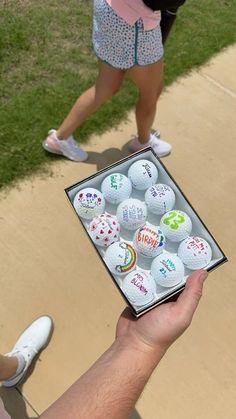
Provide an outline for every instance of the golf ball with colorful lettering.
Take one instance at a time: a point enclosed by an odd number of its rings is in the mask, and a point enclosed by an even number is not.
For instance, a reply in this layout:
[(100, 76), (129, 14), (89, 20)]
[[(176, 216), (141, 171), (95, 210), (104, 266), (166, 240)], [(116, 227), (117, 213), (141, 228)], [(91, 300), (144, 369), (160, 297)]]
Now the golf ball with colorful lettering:
[(131, 181), (132, 185), (135, 189), (141, 190), (145, 190), (151, 186), (155, 184), (158, 177), (158, 171), (155, 165), (151, 162), (147, 160), (139, 160), (137, 161), (131, 165), (128, 171), (128, 176)]
[(140, 306), (148, 304), (152, 302), (155, 298), (156, 288), (156, 284), (153, 278), (148, 272), (144, 271), (139, 271), (135, 270), (137, 271), (132, 272), (125, 277), (122, 283), (121, 288), (128, 299), (131, 303)]
[(169, 211), (174, 207), (175, 203), (175, 194), (171, 188), (171, 187), (165, 184), (155, 184), (148, 189), (145, 194), (145, 201), (147, 205), (148, 210), (153, 213), (156, 214), (161, 215)]
[(134, 269), (136, 265), (137, 261), (137, 255), (135, 250), (130, 244), (123, 241), (122, 241), (111, 244), (106, 251), (104, 258), (104, 260), (110, 271), (114, 274), (120, 275), (124, 275), (128, 273)]
[(138, 228), (142, 225), (144, 225), (147, 217), (147, 208), (145, 203), (137, 199), (130, 198), (126, 200), (119, 204), (116, 215), (119, 223), (120, 223), (123, 228), (130, 230), (134, 230)]
[(183, 263), (179, 257), (173, 254), (169, 253), (163, 253), (156, 257), (153, 261), (151, 267), (151, 274), (154, 278), (157, 284), (163, 287), (171, 287), (176, 285), (182, 281), (184, 277), (184, 267)]
[(126, 176), (120, 173), (113, 173), (106, 177), (103, 181), (101, 186), (101, 190), (105, 199), (110, 203), (113, 204), (117, 204), (130, 197), (132, 190), (132, 185), (130, 179)]
[(116, 217), (110, 214), (106, 213), (94, 217), (90, 224), (89, 223), (88, 232), (95, 245), (99, 246), (106, 247), (110, 245), (115, 242), (119, 241), (120, 235), (120, 226), (118, 222)]
[(190, 218), (185, 212), (178, 210), (171, 210), (162, 216), (160, 223), (160, 227), (164, 234), (166, 238), (167, 239), (173, 242), (183, 241), (186, 237), (190, 235), (192, 228), (192, 223)]
[(73, 205), (76, 211), (79, 216), (85, 219), (90, 220), (95, 216), (104, 212), (105, 208), (105, 202), (104, 198), (102, 194), (99, 190), (92, 188), (85, 188), (78, 192), (75, 196), (73, 201)]
[(159, 227), (149, 224), (140, 227), (135, 233), (133, 241), (134, 246), (138, 253), (146, 257), (151, 257), (149, 258), (155, 257), (160, 254), (163, 250), (165, 246), (165, 238), (162, 232)]
[(192, 270), (199, 269), (206, 267), (210, 263), (212, 256), (212, 250), (208, 242), (202, 238), (194, 236), (191, 236), (186, 238), (183, 242), (180, 243), (178, 250), (178, 255), (186, 267)]

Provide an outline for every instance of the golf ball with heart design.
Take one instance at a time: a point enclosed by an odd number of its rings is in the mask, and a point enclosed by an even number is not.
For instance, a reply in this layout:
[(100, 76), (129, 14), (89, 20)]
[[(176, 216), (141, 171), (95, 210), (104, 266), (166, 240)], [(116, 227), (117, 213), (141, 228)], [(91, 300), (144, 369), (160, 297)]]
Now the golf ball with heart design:
[(102, 194), (99, 190), (92, 188), (85, 188), (78, 192), (75, 196), (73, 201), (73, 205), (76, 211), (79, 216), (85, 219), (90, 220), (95, 216), (104, 212), (105, 208), (105, 202), (104, 198)]
[(178, 255), (181, 259), (186, 267), (192, 270), (199, 269), (206, 267), (210, 263), (212, 256), (212, 250), (208, 242), (202, 238), (194, 236), (191, 236), (186, 238), (183, 242), (180, 243), (178, 250)]
[(158, 171), (156, 167), (153, 163), (148, 160), (146, 160), (142, 159), (135, 162), (131, 165), (128, 171), (128, 176), (131, 181), (133, 187), (138, 190), (144, 190), (151, 186), (155, 184), (158, 177)]
[(145, 305), (150, 303), (154, 300), (156, 291), (156, 284), (153, 278), (148, 272), (144, 271), (139, 271), (135, 270), (127, 275), (122, 282), (121, 288), (128, 299), (131, 303), (140, 306)]
[(154, 278), (157, 284), (163, 287), (171, 287), (176, 285), (182, 281), (184, 277), (184, 267), (183, 263), (179, 257), (173, 254), (166, 252), (156, 257), (153, 261), (151, 267), (151, 274)]
[(192, 227), (192, 223), (190, 218), (185, 212), (178, 210), (172, 210), (163, 215), (160, 222), (160, 227), (164, 234), (166, 238), (167, 239), (173, 242), (177, 242), (181, 241), (191, 234)]
[(146, 257), (155, 257), (160, 254), (163, 250), (165, 246), (165, 238), (162, 232), (159, 227), (149, 224), (140, 227), (135, 233), (133, 241), (134, 246), (138, 253)]
[(129, 243), (122, 241), (111, 244), (107, 249), (104, 258), (104, 260), (110, 271), (114, 274), (120, 275), (124, 275), (128, 273), (134, 269), (136, 265), (137, 261), (137, 255), (135, 250)]
[(165, 184), (154, 184), (156, 185), (152, 186), (146, 191), (145, 196), (145, 201), (147, 205), (148, 210), (155, 214), (161, 215), (167, 212), (173, 208), (175, 204), (175, 194), (170, 186), (169, 186)]
[(105, 247), (107, 247), (113, 243), (119, 241), (120, 233), (120, 226), (118, 222), (116, 217), (110, 214), (106, 213), (94, 217), (90, 224), (89, 223), (88, 232), (95, 245)]
[(105, 199), (110, 203), (113, 204), (117, 204), (130, 197), (132, 191), (132, 187), (130, 179), (126, 176), (120, 173), (113, 173), (106, 177), (103, 181), (101, 186), (101, 190)]
[(130, 198), (126, 200), (119, 204), (116, 215), (119, 223), (120, 223), (123, 228), (130, 230), (134, 230), (138, 228), (142, 225), (145, 224), (147, 216), (147, 208), (145, 203), (137, 199)]

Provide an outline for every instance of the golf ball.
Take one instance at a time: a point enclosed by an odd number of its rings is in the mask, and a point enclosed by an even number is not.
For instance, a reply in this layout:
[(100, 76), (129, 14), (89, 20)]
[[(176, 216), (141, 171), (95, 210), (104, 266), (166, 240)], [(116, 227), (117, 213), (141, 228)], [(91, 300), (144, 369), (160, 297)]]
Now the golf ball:
[(154, 278), (157, 284), (163, 287), (171, 287), (176, 285), (183, 280), (184, 276), (184, 267), (183, 263), (179, 257), (173, 254), (169, 253), (163, 253), (155, 258), (152, 263), (151, 268), (151, 274)]
[(92, 188), (85, 188), (78, 192), (75, 196), (73, 201), (73, 205), (76, 211), (79, 216), (85, 219), (90, 220), (95, 216), (104, 212), (105, 206), (105, 202), (104, 198), (102, 194), (99, 190)]
[(89, 225), (88, 232), (92, 240), (96, 245), (106, 247), (119, 240), (120, 226), (118, 222), (116, 217), (107, 213), (95, 216)]
[(121, 288), (128, 299), (132, 303), (138, 306), (146, 305), (154, 300), (156, 291), (156, 284), (154, 280), (150, 274), (145, 271), (135, 271), (128, 274), (124, 279)]
[(136, 252), (130, 244), (123, 241), (122, 241), (111, 244), (106, 251), (104, 258), (104, 260), (109, 269), (113, 274), (124, 275), (128, 273), (134, 269), (137, 261), (137, 257)]
[(130, 198), (120, 203), (117, 209), (117, 213), (116, 213), (118, 221), (124, 228), (130, 230), (134, 230), (138, 228), (145, 223), (147, 216), (147, 208), (145, 203), (137, 199)]
[(144, 256), (149, 257), (155, 257), (160, 254), (163, 250), (165, 245), (165, 238), (162, 232), (159, 227), (147, 224), (140, 227), (135, 233), (133, 241), (134, 246), (138, 253)]
[(192, 223), (190, 218), (185, 212), (178, 210), (171, 210), (162, 216), (160, 223), (160, 227), (164, 234), (166, 238), (173, 242), (176, 242), (181, 241), (191, 234), (192, 227)]
[(139, 160), (137, 161), (131, 165), (128, 171), (128, 176), (131, 181), (132, 185), (135, 189), (141, 190), (145, 190), (156, 183), (158, 176), (158, 171), (155, 165), (151, 162), (147, 160)]
[(165, 184), (155, 184), (148, 189), (145, 194), (145, 201), (147, 205), (148, 210), (153, 213), (156, 214), (161, 215), (169, 211), (174, 207), (175, 201), (175, 195), (171, 187)]
[(117, 204), (130, 197), (132, 191), (132, 187), (130, 179), (126, 176), (120, 173), (113, 173), (106, 177), (103, 181), (101, 187), (102, 192), (104, 197), (109, 203), (113, 204)]
[(202, 238), (194, 236), (190, 236), (185, 239), (179, 246), (178, 251), (178, 255), (186, 267), (193, 270), (203, 268), (207, 266), (211, 260), (212, 256), (212, 250), (208, 242)]

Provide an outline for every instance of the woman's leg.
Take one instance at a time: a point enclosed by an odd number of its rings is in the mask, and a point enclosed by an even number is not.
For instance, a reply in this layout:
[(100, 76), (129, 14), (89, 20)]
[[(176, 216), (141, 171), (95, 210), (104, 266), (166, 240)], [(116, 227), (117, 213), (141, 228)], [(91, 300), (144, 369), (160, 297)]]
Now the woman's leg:
[(7, 379), (15, 374), (18, 366), (18, 362), (17, 357), (14, 356), (10, 357), (5, 356), (0, 354), (0, 381), (6, 380)]
[(127, 71), (128, 75), (136, 85), (139, 91), (139, 97), (138, 101), (136, 105), (136, 116), (137, 130), (139, 142), (143, 144), (147, 142), (149, 139), (151, 128), (155, 117), (156, 111), (156, 107), (157, 101), (161, 93), (163, 86), (163, 59), (162, 59), (156, 63), (150, 65), (142, 66), (135, 66)]
[(69, 137), (78, 126), (94, 111), (103, 103), (110, 97), (114, 95), (120, 88), (122, 84), (123, 78), (125, 73), (123, 70), (117, 69), (105, 63), (100, 62), (99, 67), (99, 73), (95, 84), (81, 95), (77, 100), (67, 116), (60, 126), (57, 131), (57, 137), (65, 139)]

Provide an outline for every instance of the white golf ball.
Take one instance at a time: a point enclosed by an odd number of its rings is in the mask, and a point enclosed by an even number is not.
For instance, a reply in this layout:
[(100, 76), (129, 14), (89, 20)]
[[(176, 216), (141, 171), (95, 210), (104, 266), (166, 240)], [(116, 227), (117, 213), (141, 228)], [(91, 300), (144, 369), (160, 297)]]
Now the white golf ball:
[(142, 190), (144, 190), (153, 185), (156, 183), (158, 176), (158, 171), (155, 165), (151, 162), (147, 160), (141, 160), (137, 161), (131, 165), (128, 171), (128, 176), (131, 181), (132, 185), (135, 189)]
[(152, 186), (146, 191), (145, 196), (145, 201), (147, 205), (148, 210), (153, 213), (156, 214), (161, 215), (169, 211), (174, 207), (175, 203), (175, 194), (171, 188), (171, 187), (165, 184), (157, 184), (153, 186)]
[(103, 181), (101, 186), (101, 190), (105, 199), (110, 203), (113, 204), (117, 204), (130, 197), (132, 191), (132, 187), (130, 179), (126, 176), (120, 173), (113, 173), (106, 177)]
[(138, 253), (144, 256), (149, 257), (155, 257), (160, 254), (163, 250), (165, 246), (165, 238), (162, 232), (159, 227), (149, 224), (140, 227), (135, 233), (133, 241), (134, 246)]
[(88, 232), (95, 245), (99, 246), (106, 247), (110, 245), (115, 242), (119, 241), (120, 233), (120, 226), (118, 222), (116, 217), (110, 214), (106, 213), (94, 217), (90, 224), (89, 223)]
[(169, 253), (163, 253), (156, 257), (153, 261), (151, 267), (151, 274), (154, 278), (157, 284), (163, 287), (171, 287), (176, 285), (182, 281), (184, 277), (184, 267), (183, 263), (179, 257), (173, 254)]
[(210, 263), (212, 256), (212, 250), (208, 242), (202, 238), (194, 236), (186, 238), (183, 242), (180, 243), (178, 250), (178, 255), (186, 267), (192, 270), (199, 269), (206, 267)]
[(104, 212), (105, 206), (105, 202), (104, 198), (102, 194), (99, 190), (92, 188), (85, 188), (78, 192), (75, 196), (73, 201), (73, 205), (76, 211), (79, 216), (85, 219), (90, 220), (95, 216)]
[(121, 288), (130, 302), (135, 305), (140, 306), (150, 303), (154, 300), (156, 291), (156, 284), (153, 278), (148, 272), (144, 271), (139, 271), (135, 270), (137, 271), (132, 272), (125, 277), (122, 284)]
[(123, 228), (130, 230), (134, 230), (138, 228), (145, 223), (147, 216), (147, 208), (145, 203), (137, 199), (130, 198), (126, 200), (119, 204), (116, 215), (119, 223), (120, 223)]
[(136, 252), (130, 244), (123, 241), (122, 241), (111, 244), (106, 251), (104, 258), (104, 260), (110, 271), (114, 274), (120, 275), (124, 275), (128, 273), (134, 269), (136, 265), (137, 261), (137, 257)]
[(185, 212), (178, 210), (171, 210), (162, 216), (160, 223), (160, 227), (164, 234), (166, 238), (173, 242), (176, 242), (181, 241), (191, 234), (192, 227), (192, 223), (190, 218)]

